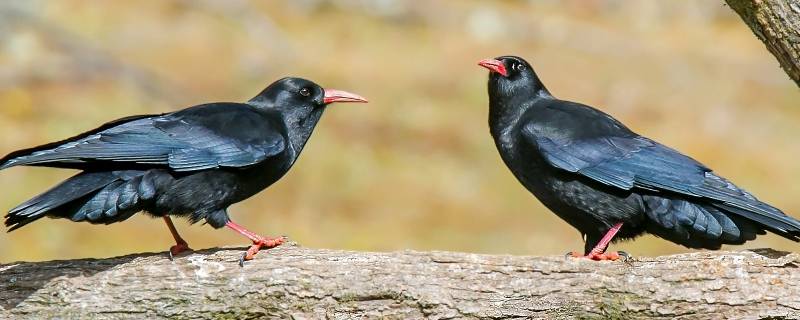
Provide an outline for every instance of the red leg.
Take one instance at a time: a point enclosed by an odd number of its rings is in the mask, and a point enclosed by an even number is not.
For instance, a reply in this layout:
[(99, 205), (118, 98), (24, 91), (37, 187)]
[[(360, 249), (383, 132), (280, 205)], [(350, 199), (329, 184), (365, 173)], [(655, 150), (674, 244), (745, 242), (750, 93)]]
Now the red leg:
[(267, 249), (275, 247), (285, 242), (285, 237), (276, 237), (278, 238), (264, 237), (260, 236), (231, 221), (225, 224), (229, 228), (243, 235), (251, 240), (253, 244), (244, 254), (240, 262), (241, 265), (246, 260), (252, 260), (255, 254), (257, 254), (261, 248)]
[(584, 256), (578, 253), (574, 252), (570, 253), (571, 256), (576, 257), (583, 257), (588, 258), (594, 260), (610, 260), (614, 261), (625, 255), (615, 251), (613, 252), (604, 252), (613, 238), (618, 232), (621, 228), (623, 224), (621, 223), (617, 223), (608, 231), (588, 254)]
[(169, 216), (165, 215), (163, 218), (175, 241), (176, 241), (176, 245), (172, 246), (169, 251), (170, 259), (171, 261), (175, 255), (176, 256), (183, 252), (192, 250), (188, 245), (188, 243), (180, 236), (171, 219)]

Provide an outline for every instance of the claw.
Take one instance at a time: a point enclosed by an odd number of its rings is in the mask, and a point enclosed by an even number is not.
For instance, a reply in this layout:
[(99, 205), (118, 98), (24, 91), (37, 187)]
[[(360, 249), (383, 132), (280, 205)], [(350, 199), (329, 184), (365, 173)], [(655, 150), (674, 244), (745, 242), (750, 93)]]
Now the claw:
[(188, 251), (192, 251), (192, 250), (185, 241), (181, 241), (183, 242), (179, 242), (171, 247), (170, 248), (168, 252), (168, 256), (170, 260), (170, 261), (174, 261), (174, 257), (179, 255), (184, 252)]
[(169, 248), (168, 257), (170, 261), (174, 261), (174, 257), (177, 256), (183, 252), (192, 250), (188, 245), (186, 241), (182, 239), (169, 216), (162, 216), (166, 224), (177, 244)]
[(632, 256), (626, 252), (624, 251), (617, 251), (618, 254), (623, 262), (627, 262), (632, 259)]
[(227, 221), (226, 226), (250, 239), (253, 243), (243, 255), (240, 259), (240, 266), (244, 266), (244, 261), (251, 260), (262, 248), (267, 249), (277, 247), (286, 241), (287, 237), (284, 236), (275, 238), (265, 237), (260, 236), (231, 221)]
[(239, 263), (240, 267), (244, 267), (245, 258), (247, 254), (248, 253), (244, 253), (240, 256), (239, 260)]
[(247, 249), (240, 260), (240, 265), (244, 266), (244, 261), (254, 260), (253, 259), (257, 253), (263, 249), (271, 249), (276, 247), (282, 244), (286, 241), (286, 237), (281, 237), (277, 238), (257, 238), (258, 240), (253, 240), (253, 245), (248, 248)]
[(271, 238), (267, 237), (261, 237), (253, 241), (253, 245), (248, 248), (246, 252), (243, 253), (239, 260), (240, 266), (244, 267), (244, 261), (248, 261), (253, 259), (256, 254), (262, 249), (268, 249), (276, 247), (282, 244), (286, 241), (286, 237)]

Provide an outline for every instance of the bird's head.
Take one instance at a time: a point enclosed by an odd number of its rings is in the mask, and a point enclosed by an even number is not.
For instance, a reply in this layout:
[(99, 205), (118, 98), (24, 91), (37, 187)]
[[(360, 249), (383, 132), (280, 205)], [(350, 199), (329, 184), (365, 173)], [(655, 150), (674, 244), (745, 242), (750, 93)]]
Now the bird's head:
[(516, 56), (502, 56), (492, 59), (483, 59), (478, 62), (479, 65), (490, 70), (489, 81), (489, 89), (490, 95), (497, 94), (502, 95), (539, 94), (545, 93), (549, 95), (546, 89), (528, 62), (521, 58)]
[(366, 99), (358, 95), (344, 91), (333, 89), (324, 89), (312, 81), (300, 78), (287, 77), (279, 80), (271, 84), (255, 97), (249, 101), (250, 104), (262, 109), (276, 111), (282, 113), (286, 119), (304, 122), (310, 118), (316, 118), (317, 121), (327, 105), (339, 102), (356, 102), (367, 103)]

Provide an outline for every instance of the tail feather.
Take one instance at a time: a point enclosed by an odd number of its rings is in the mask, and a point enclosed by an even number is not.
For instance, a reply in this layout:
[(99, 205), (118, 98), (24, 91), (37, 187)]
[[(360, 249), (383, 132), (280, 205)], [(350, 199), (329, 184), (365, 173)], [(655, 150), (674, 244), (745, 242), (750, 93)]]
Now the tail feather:
[(67, 218), (73, 221), (82, 221), (107, 224), (122, 221), (143, 210), (148, 209), (148, 205), (152, 203), (157, 191), (170, 184), (173, 178), (167, 171), (161, 170), (129, 170), (125, 171), (91, 172), (83, 172), (65, 181), (42, 194), (12, 209), (6, 216), (5, 224), (9, 227), (9, 232), (35, 221), (45, 216)]
[(718, 249), (725, 244), (741, 244), (754, 239), (760, 234), (765, 234), (765, 230), (770, 230), (790, 239), (797, 241), (797, 234), (795, 229), (776, 227), (775, 221), (751, 212), (722, 207), (712, 203), (700, 203), (686, 199), (647, 195), (643, 197), (646, 213), (649, 218), (648, 231), (653, 234), (690, 248)]
[(711, 205), (731, 216), (735, 216), (756, 225), (759, 228), (771, 231), (788, 239), (795, 241), (800, 241), (800, 221), (792, 217), (787, 215), (780, 210), (770, 205), (759, 200), (753, 195), (724, 178), (716, 175), (711, 172), (707, 172), (704, 184), (696, 190), (704, 197), (709, 199), (714, 200)]
[(29, 200), (10, 210), (6, 216), (5, 225), (9, 227), (9, 232), (19, 228), (43, 217), (49, 212), (101, 189), (118, 178), (110, 172), (94, 172), (86, 173), (84, 172), (70, 178), (47, 191)]
[(790, 217), (773, 208), (775, 211), (773, 212), (761, 210), (749, 210), (735, 206), (724, 204), (716, 204), (715, 206), (720, 209), (757, 224), (761, 227), (793, 241), (800, 241), (800, 221)]

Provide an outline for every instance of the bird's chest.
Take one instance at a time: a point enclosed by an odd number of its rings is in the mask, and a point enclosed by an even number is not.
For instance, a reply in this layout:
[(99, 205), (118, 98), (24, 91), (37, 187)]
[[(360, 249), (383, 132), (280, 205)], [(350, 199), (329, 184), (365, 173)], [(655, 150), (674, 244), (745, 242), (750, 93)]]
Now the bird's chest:
[(279, 159), (271, 158), (261, 163), (244, 169), (233, 168), (210, 170), (189, 175), (176, 179), (169, 188), (164, 191), (159, 200), (160, 206), (168, 206), (163, 210), (172, 211), (193, 211), (204, 208), (223, 209), (230, 205), (251, 197), (268, 187), (282, 177), (288, 170), (286, 161), (279, 161)]
[(240, 201), (253, 195), (270, 186), (284, 176), (290, 169), (294, 162), (294, 157), (285, 153), (276, 157), (270, 158), (259, 164), (252, 167), (248, 168), (237, 174), (238, 178), (238, 184), (237, 188), (236, 201)]
[(518, 143), (518, 139), (508, 136), (498, 135), (496, 139), (496, 145), (503, 161), (520, 183), (549, 208), (558, 214), (564, 211), (564, 207), (560, 200), (560, 198), (570, 192), (564, 189), (563, 182), (555, 177), (556, 173), (552, 168), (548, 167), (539, 153), (530, 145), (523, 143)]
[(253, 166), (242, 169), (231, 169), (208, 173), (208, 177), (198, 179), (197, 183), (206, 185), (206, 189), (213, 190), (213, 194), (206, 198), (217, 207), (225, 207), (252, 197), (273, 184), (283, 177), (290, 169), (296, 159), (296, 155), (288, 150), (273, 157), (269, 157), (262, 162)]
[(503, 161), (521, 183), (532, 192), (538, 196), (538, 193), (545, 191), (544, 187), (548, 185), (549, 181), (549, 169), (540, 155), (535, 148), (525, 143), (520, 143), (520, 139), (516, 138), (511, 134), (504, 133), (496, 136), (495, 140), (496, 146)]

